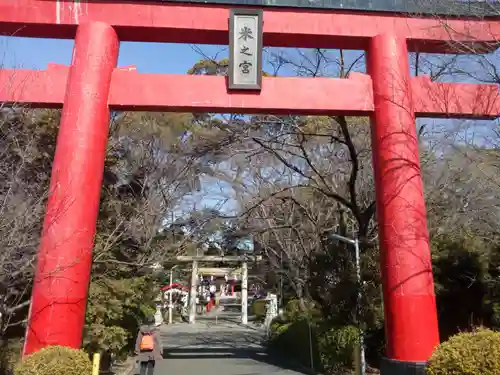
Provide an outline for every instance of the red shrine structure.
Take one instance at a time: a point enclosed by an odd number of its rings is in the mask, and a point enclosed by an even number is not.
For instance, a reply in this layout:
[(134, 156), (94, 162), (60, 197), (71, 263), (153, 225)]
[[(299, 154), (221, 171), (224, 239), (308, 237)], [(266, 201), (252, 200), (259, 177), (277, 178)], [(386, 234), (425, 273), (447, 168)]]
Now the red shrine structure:
[(34, 283), (24, 354), (55, 344), (78, 348), (81, 344), (95, 230), (111, 110), (158, 111), (370, 116), (372, 123), (373, 159), (376, 187), (387, 346), (382, 374), (412, 374), (427, 361), (439, 341), (438, 327), (428, 234), (415, 121), (416, 117), (459, 117), (492, 118), (499, 114), (498, 86), (494, 85), (431, 82), (428, 77), (412, 77), (409, 72), (408, 52), (449, 52), (450, 41), (491, 47), (500, 37), (500, 20), (486, 18), (430, 17), (381, 12), (360, 12), (341, 10), (282, 8), (268, 7), (263, 12), (263, 41), (265, 46), (359, 49), (367, 51), (368, 74), (352, 73), (348, 79), (318, 78), (263, 77), (261, 92), (234, 92), (229, 90), (225, 77), (158, 74), (142, 74), (134, 69), (116, 67), (120, 41), (229, 44), (228, 21), (230, 10), (227, 5), (108, 0), (0, 0), (0, 33), (13, 36), (75, 39), (71, 67), (50, 65), (46, 70), (0, 69), (0, 102), (28, 104), (35, 107), (63, 108), (49, 196)]

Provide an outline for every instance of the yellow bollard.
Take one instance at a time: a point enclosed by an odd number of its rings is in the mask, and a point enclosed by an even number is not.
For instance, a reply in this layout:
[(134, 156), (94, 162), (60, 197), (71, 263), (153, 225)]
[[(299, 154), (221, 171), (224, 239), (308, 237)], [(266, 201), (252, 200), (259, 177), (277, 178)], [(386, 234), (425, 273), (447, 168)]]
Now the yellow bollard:
[(100, 354), (98, 353), (94, 353), (93, 358), (93, 362), (92, 375), (99, 375), (100, 365)]

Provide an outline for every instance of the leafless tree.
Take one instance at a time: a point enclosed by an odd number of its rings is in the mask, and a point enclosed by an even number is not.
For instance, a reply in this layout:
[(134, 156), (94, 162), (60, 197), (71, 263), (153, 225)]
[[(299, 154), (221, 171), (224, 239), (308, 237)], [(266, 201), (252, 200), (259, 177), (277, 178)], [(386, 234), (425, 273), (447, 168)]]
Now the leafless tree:
[(50, 112), (30, 112), (23, 109), (5, 107), (0, 109), (0, 178), (0, 245), (2, 249), (0, 257), (0, 339), (6, 336), (7, 331), (17, 327), (23, 330), (29, 301), (36, 251), (38, 246), (49, 175), (44, 167), (51, 156), (51, 150), (43, 147), (45, 137), (50, 138), (53, 134), (50, 128), (36, 130), (34, 125), (50, 116)]

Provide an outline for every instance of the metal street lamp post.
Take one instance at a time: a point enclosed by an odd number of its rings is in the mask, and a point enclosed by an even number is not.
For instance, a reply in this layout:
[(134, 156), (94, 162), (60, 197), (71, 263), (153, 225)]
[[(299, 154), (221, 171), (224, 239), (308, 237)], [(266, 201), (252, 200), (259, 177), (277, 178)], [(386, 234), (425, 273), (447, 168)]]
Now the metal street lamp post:
[(366, 375), (366, 362), (365, 358), (364, 337), (364, 332), (361, 325), (361, 316), (360, 309), (361, 311), (362, 291), (361, 289), (362, 285), (361, 275), (360, 260), (360, 255), (359, 240), (356, 238), (352, 239), (334, 233), (330, 233), (327, 235), (331, 238), (336, 239), (342, 242), (354, 245), (355, 253), (356, 276), (357, 282), (357, 295), (356, 314), (356, 318), (358, 326), (359, 332), (359, 362), (358, 366), (359, 375)]

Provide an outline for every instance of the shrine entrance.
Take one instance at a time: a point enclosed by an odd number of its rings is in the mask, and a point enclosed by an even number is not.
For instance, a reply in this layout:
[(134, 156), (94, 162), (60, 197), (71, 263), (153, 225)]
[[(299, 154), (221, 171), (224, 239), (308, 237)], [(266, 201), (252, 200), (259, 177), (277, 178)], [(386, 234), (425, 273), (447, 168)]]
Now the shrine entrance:
[[(204, 271), (199, 267), (199, 263), (224, 263), (236, 265), (240, 267), (241, 281), (241, 291), (240, 296), (241, 304), (241, 323), (245, 325), (248, 323), (248, 261), (257, 262), (262, 261), (262, 256), (251, 256), (247, 255), (239, 256), (217, 256), (206, 255), (202, 256), (176, 256), (176, 262), (181, 263), (191, 263), (191, 274), (188, 307), (188, 322), (192, 324), (195, 322), (196, 316), (196, 298), (198, 291), (200, 271)], [(234, 283), (231, 294), (234, 295)]]
[(24, 352), (31, 353), (49, 345), (63, 345), (76, 348), (81, 345), (93, 244), (107, 140), (110, 110), (289, 114), (370, 116), (372, 123), (373, 165), (375, 175), (387, 346), (382, 374), (409, 374), (412, 368), (421, 368), (439, 342), (438, 327), (415, 118), (420, 116), (495, 117), (499, 114), (498, 86), (432, 82), (426, 77), (411, 77), (409, 71), (408, 52), (448, 52), (451, 41), (491, 46), (500, 34), (500, 20), (406, 15), (383, 12), (268, 7), (263, 10), (263, 46), (358, 49), (367, 51), (368, 74), (351, 74), (348, 79), (318, 78), (263, 77), (259, 92), (231, 90), (225, 77), (151, 74), (142, 74), (131, 68), (116, 67), (120, 41), (228, 44), (230, 8), (226, 5), (197, 5), (188, 3), (48, 0), (0, 0), (0, 33), (25, 37), (75, 38), (72, 67), (50, 66), (45, 71), (0, 69), (0, 102), (29, 104), (36, 107), (63, 108), (53, 168), (51, 187), (38, 258)]

